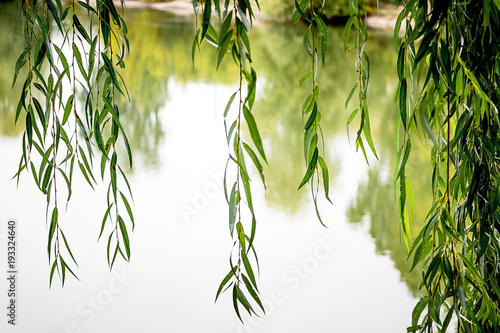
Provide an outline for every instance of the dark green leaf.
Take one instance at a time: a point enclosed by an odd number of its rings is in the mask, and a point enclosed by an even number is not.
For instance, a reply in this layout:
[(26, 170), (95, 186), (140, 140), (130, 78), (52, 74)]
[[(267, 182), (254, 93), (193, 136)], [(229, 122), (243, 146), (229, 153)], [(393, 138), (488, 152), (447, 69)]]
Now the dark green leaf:
[(264, 150), (261, 138), (254, 118), (251, 112), (245, 107), (243, 109), (243, 114), (249, 129), (251, 137), (257, 149), (261, 156), (267, 164), (267, 161)]
[(311, 159), (308, 164), (308, 168), (305, 175), (300, 184), (298, 189), (299, 189), (305, 185), (309, 180), (314, 173), (317, 164), (318, 156), (318, 149), (316, 148)]
[(127, 256), (127, 260), (131, 259), (130, 258), (130, 245), (128, 233), (124, 222), (120, 215), (117, 216), (119, 217), (117, 217), (120, 230), (121, 233), (123, 238), (125, 248)]
[(63, 125), (65, 124), (70, 114), (73, 109), (74, 95), (72, 94), (68, 99), (65, 107), (64, 112), (62, 124)]
[(264, 188), (266, 188), (265, 179), (263, 172), (263, 168), (262, 165), (259, 160), (257, 155), (255, 153), (251, 148), (252, 147), (248, 146), (245, 142), (243, 142), (243, 146), (252, 160), (254, 164), (258, 171), (262, 181)]
[(300, 4), (296, 1), (298, 0), (294, 0), (296, 9), (292, 17), (291, 22), (293, 24), (297, 22), (300, 17), (301, 17), (307, 21), (307, 22), (311, 22), (310, 21), (305, 14), (304, 11), (307, 6), (309, 2), (309, 0), (302, 0)]

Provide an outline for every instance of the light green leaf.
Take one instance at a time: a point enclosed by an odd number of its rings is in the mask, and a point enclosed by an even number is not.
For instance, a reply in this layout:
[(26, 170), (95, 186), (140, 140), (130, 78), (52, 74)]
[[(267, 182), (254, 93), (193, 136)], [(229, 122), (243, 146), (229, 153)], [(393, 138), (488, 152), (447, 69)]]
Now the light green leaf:
[(236, 217), (237, 211), (237, 206), (239, 201), (238, 196), (239, 198), (239, 194), (236, 189), (237, 183), (235, 182), (232, 188), (230, 196), (229, 205), (229, 227), (231, 235), (233, 234)]
[(306, 73), (300, 78), (299, 82), (299, 86), (300, 86), (312, 75), (312, 71), (310, 71)]

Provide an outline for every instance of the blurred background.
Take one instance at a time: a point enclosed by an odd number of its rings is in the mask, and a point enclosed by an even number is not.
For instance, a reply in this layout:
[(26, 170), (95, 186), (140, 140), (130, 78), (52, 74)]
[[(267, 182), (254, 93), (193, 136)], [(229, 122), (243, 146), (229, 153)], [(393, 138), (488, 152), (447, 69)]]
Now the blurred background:
[[(214, 306), (215, 291), (227, 272), (232, 244), (227, 223), (228, 213), (221, 182), (228, 153), (223, 124), (223, 111), (229, 98), (237, 88), (238, 75), (229, 57), (215, 72), (216, 54), (214, 47), (204, 45), (192, 66), (191, 51), (195, 25), (190, 3), (168, 3), (175, 11), (151, 9), (152, 4), (143, 5), (127, 1), (124, 16), (129, 28), (130, 51), (122, 74), (130, 92), (131, 101), (121, 100), (122, 119), (135, 155), (135, 166), (128, 173), (134, 195), (135, 231), (131, 237), (132, 263), (117, 262), (112, 273), (106, 265), (106, 241), (96, 242), (105, 208), (106, 184), (91, 190), (81, 175), (76, 173), (72, 199), (60, 220), (79, 265), (77, 273), (81, 281), (69, 278), (62, 289), (57, 279), (49, 290), (49, 268), (46, 250), (45, 200), (28, 174), (22, 174), (19, 185), (13, 180), (21, 155), (23, 124), (13, 125), (21, 86), (11, 87), (16, 60), (23, 48), (22, 22), (16, 2), (0, 1), (0, 150), (3, 156), (0, 166), (0, 258), (6, 258), (6, 222), (11, 217), (18, 222), (18, 324), (14, 329), (1, 320), (0, 331), (31, 333), (92, 332), (229, 332), (402, 332), (409, 325), (420, 278), (418, 269), (410, 274), (394, 198), (393, 177), (395, 165), (394, 140), (396, 109), (394, 101), (397, 86), (396, 57), (392, 30), (371, 29), (367, 49), (371, 65), (369, 104), (372, 130), (379, 157), (368, 164), (353, 145), (357, 129), (355, 121), (347, 134), (346, 121), (357, 100), (345, 111), (344, 103), (357, 78), (354, 55), (344, 53), (342, 23), (348, 13), (347, 0), (331, 1), (326, 14), (331, 25), (327, 59), (317, 78), (320, 89), (319, 105), (330, 173), (332, 205), (320, 199), (320, 209), (327, 228), (320, 226), (307, 189), (296, 191), (303, 174), (301, 106), (310, 91), (306, 86), (298, 87), (298, 80), (309, 68), (309, 61), (302, 44), (304, 26), (299, 23), (293, 26), (285, 22), (293, 10), (293, 2), (282, 0), (261, 1), (263, 19), (251, 32), (253, 64), (258, 76), (257, 93), (254, 112), (264, 143), (269, 163), (264, 169), (268, 187), (265, 192), (256, 173), (251, 174), (258, 225), (255, 244), (260, 264), (260, 290), (267, 314), (261, 318), (250, 318), (243, 327), (234, 313), (230, 294), (224, 294)], [(413, 146), (409, 175), (418, 207), (427, 207), (431, 199), (426, 144)], [(0, 284), (0, 304), (6, 300), (6, 282)], [(369, 14), (377, 15), (376, 1), (368, 1)], [(416, 222), (425, 219), (425, 209), (416, 209)], [(381, 2), (382, 10), (393, 10), (392, 4)]]

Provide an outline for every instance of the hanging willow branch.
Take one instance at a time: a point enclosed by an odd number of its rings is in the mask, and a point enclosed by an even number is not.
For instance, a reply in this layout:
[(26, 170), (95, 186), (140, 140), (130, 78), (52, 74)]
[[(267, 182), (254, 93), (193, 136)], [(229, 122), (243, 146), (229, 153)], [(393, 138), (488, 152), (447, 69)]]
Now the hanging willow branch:
[[(302, 119), (307, 118), (304, 124), (304, 156), (306, 163), (307, 169), (298, 189), (302, 188), (305, 184), (310, 183), (312, 196), (318, 218), (321, 224), (325, 226), (320, 215), (317, 201), (320, 184), (319, 168), (322, 174), (324, 194), (327, 200), (331, 203), (329, 196), (329, 176), (327, 164), (324, 160), (324, 155), (325, 151), (323, 133), (320, 125), (321, 115), (318, 105), (319, 92), (320, 92), (317, 82), (318, 64), (318, 49), (320, 49), (321, 61), (324, 66), (328, 45), (329, 34), (326, 25), (321, 17), (324, 7), (327, 3), (323, 2), (319, 13), (316, 13), (312, 0), (303, 0), (300, 4), (295, 0), (295, 11), (291, 20), (293, 25), (301, 18), (308, 23), (303, 39), (306, 52), (311, 58), (311, 70), (304, 74), (299, 81), (299, 86), (303, 85), (310, 77), (312, 81), (311, 93), (306, 99), (302, 108)], [(309, 16), (305, 13), (308, 8), (310, 13)]]
[[(24, 25), (25, 47), (16, 64), (14, 79), (14, 84), (22, 68), (27, 64), (27, 72), (16, 113), (16, 122), (23, 118), (26, 127), (22, 139), (22, 155), (16, 175), (18, 179), (23, 171), (30, 172), (37, 186), (47, 199), (48, 237), (47, 252), (51, 264), (50, 285), (56, 270), (64, 284), (67, 271), (76, 276), (68, 261), (68, 255), (76, 266), (76, 261), (62, 228), (59, 198), (66, 191), (66, 206), (71, 198), (74, 168), (76, 164), (83, 177), (92, 188), (96, 183), (93, 165), (95, 154), (101, 153), (101, 175), (104, 180), (104, 171), (108, 166), (110, 179), (107, 202), (108, 206), (102, 222), (101, 235), (108, 220), (112, 227), (108, 242), (108, 261), (111, 268), (118, 252), (127, 260), (131, 259), (127, 225), (119, 212), (125, 208), (133, 228), (134, 220), (132, 210), (127, 198), (131, 193), (128, 181), (118, 161), (117, 142), (120, 133), (127, 153), (129, 166), (132, 167), (132, 156), (129, 144), (120, 122), (119, 111), (115, 101), (115, 91), (123, 95), (126, 88), (116, 67), (124, 67), (123, 57), (128, 49), (127, 27), (111, 0), (97, 0), (94, 7), (88, 2), (72, 2), (65, 8), (59, 0), (33, 1), (21, 0)], [(97, 20), (98, 30), (83, 27), (76, 12), (78, 7), (85, 10), (92, 20)], [(120, 177), (127, 187), (127, 196), (117, 188)], [(77, 95), (83, 95), (82, 101), (77, 100)], [(51, 32), (54, 24), (57, 31)], [(57, 35), (57, 42), (51, 37)], [(60, 188), (65, 183), (65, 189)]]
[[(358, 107), (351, 112), (347, 121), (347, 129), (352, 121), (359, 115), (360, 123), (356, 136), (356, 151), (360, 148), (368, 164), (368, 159), (365, 146), (365, 141), (376, 158), (378, 158), (371, 134), (368, 107), (368, 96), (369, 74), (370, 69), (369, 64), (369, 58), (365, 50), (368, 39), (368, 31), (363, 19), (366, 19), (366, 9), (361, 1), (355, 0), (349, 1), (349, 10), (350, 16), (346, 24), (344, 32), (344, 47), (346, 52), (354, 48), (356, 52), (356, 59), (355, 68), (358, 74), (358, 79), (348, 95), (345, 104), (345, 109), (347, 110), (349, 103), (355, 92), (358, 92), (359, 100)], [(354, 36), (354, 40), (351, 39), (353, 27), (355, 32)]]
[[(222, 9), (218, 0), (213, 3), (221, 23), (218, 33), (211, 23), (212, 4), (211, 0), (207, 0), (203, 3), (195, 2), (195, 13), (202, 12), (202, 23), (196, 34), (193, 45), (193, 62), (196, 49), (204, 39), (217, 47), (217, 69), (226, 54), (230, 53), (239, 70), (239, 82), (237, 91), (230, 97), (224, 112), (224, 122), (229, 153), (224, 179), (224, 187), (226, 199), (229, 206), (229, 230), (234, 241), (232, 252), (230, 256), (230, 270), (221, 282), (216, 294), (216, 301), (222, 292), (232, 287), (233, 306), (239, 319), (243, 322), (239, 308), (240, 304), (251, 315), (258, 315), (253, 302), (265, 313), (264, 307), (259, 297), (259, 292), (257, 282), (258, 260), (254, 245), (254, 241), (256, 230), (256, 220), (251, 191), (249, 173), (244, 159), (249, 157), (257, 170), (264, 186), (265, 181), (261, 159), (267, 164), (267, 160), (257, 125), (252, 112), (255, 100), (257, 75), (252, 66), (252, 57), (249, 36), (254, 15), (251, 3), (247, 0), (234, 0), (231, 5), (227, 0)], [(243, 137), (242, 126), (245, 122), (250, 134), (250, 138), (258, 154), (254, 150)], [(231, 121), (230, 107), (236, 98), (238, 104), (237, 113)], [(231, 163), (237, 170), (235, 179), (228, 179), (228, 168)], [(247, 85), (245, 92), (244, 85), (245, 80)], [(246, 219), (250, 220), (249, 224)]]

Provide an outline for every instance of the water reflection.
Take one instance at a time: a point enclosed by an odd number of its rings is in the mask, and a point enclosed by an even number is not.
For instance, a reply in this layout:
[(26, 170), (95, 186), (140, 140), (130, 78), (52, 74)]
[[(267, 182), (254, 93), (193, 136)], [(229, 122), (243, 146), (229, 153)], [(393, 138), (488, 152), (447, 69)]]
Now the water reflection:
[[(194, 68), (191, 59), (191, 49), (194, 24), (190, 18), (178, 18), (150, 10), (131, 10), (126, 12), (131, 51), (126, 60), (127, 67), (123, 74), (131, 95), (130, 104), (122, 100), (124, 123), (138, 161), (145, 172), (161, 168), (165, 160), (161, 148), (169, 134), (166, 130), (177, 125), (189, 132), (189, 122), (197, 119), (180, 116), (188, 112), (177, 100), (175, 109), (164, 110), (170, 99), (174, 100), (178, 91), (170, 87), (194, 83), (233, 86), (237, 84), (237, 74), (230, 58), (215, 72), (216, 55), (213, 48), (206, 45), (201, 48), (202, 56), (197, 56)], [(266, 146), (269, 166), (265, 171), (268, 183), (266, 205), (291, 217), (304, 211), (303, 207), (310, 205), (308, 190), (296, 191), (304, 171), (302, 140), (301, 105), (309, 93), (307, 85), (298, 88), (298, 78), (308, 70), (308, 59), (302, 47), (303, 28), (284, 25), (263, 25), (254, 28), (252, 35), (253, 58), (258, 77), (258, 95), (254, 110)], [(410, 289), (415, 291), (419, 280), (418, 273), (407, 274), (406, 254), (400, 233), (393, 193), (392, 178), (395, 162), (393, 154), (394, 113), (394, 92), (397, 85), (397, 77), (394, 71), (396, 60), (391, 35), (372, 35), (368, 50), (371, 62), (370, 104), (372, 131), (382, 163), (373, 163), (346, 212), (347, 218), (354, 226), (365, 220), (369, 225), (369, 233), (374, 240), (377, 253), (389, 255)], [(319, 107), (322, 114), (322, 124), (325, 140), (329, 142), (346, 135), (345, 123), (348, 115), (344, 109), (345, 99), (356, 79), (353, 55), (344, 55), (342, 29), (331, 29), (329, 51), (325, 68), (320, 68), (318, 83), (321, 90)], [(0, 40), (0, 72), (0, 133), (4, 136), (14, 136), (20, 133), (20, 126), (12, 128), (18, 93), (10, 90), (12, 71), (18, 53), (11, 50), (22, 50), (19, 19), (13, 19), (14, 3), (6, 3), (0, 11), (0, 28), (8, 38)], [(413, 183), (416, 202), (427, 202), (428, 178), (419, 163), (409, 173)], [(333, 154), (327, 154), (332, 184), (337, 182), (343, 159)], [(426, 152), (423, 148), (417, 151), (423, 163)], [(205, 93), (191, 98), (206, 98), (210, 93)], [(424, 219), (421, 213), (417, 212), (417, 221)], [(351, 137), (357, 130), (355, 126), (350, 129)], [(209, 112), (208, 108), (197, 112)], [(174, 145), (182, 145), (182, 140)]]
[[(17, 103), (21, 88), (18, 83), (12, 90), (13, 70), (18, 56), (21, 52), (23, 48), (23, 43), (21, 17), (17, 8), (16, 2), (12, 1), (10, 2), (2, 3), (2, 10), (0, 10), (0, 30), (2, 33), (0, 40), (0, 134), (7, 136), (17, 136), (22, 130), (22, 126), (13, 126)], [(22, 75), (20, 75), (20, 81), (22, 81)]]

